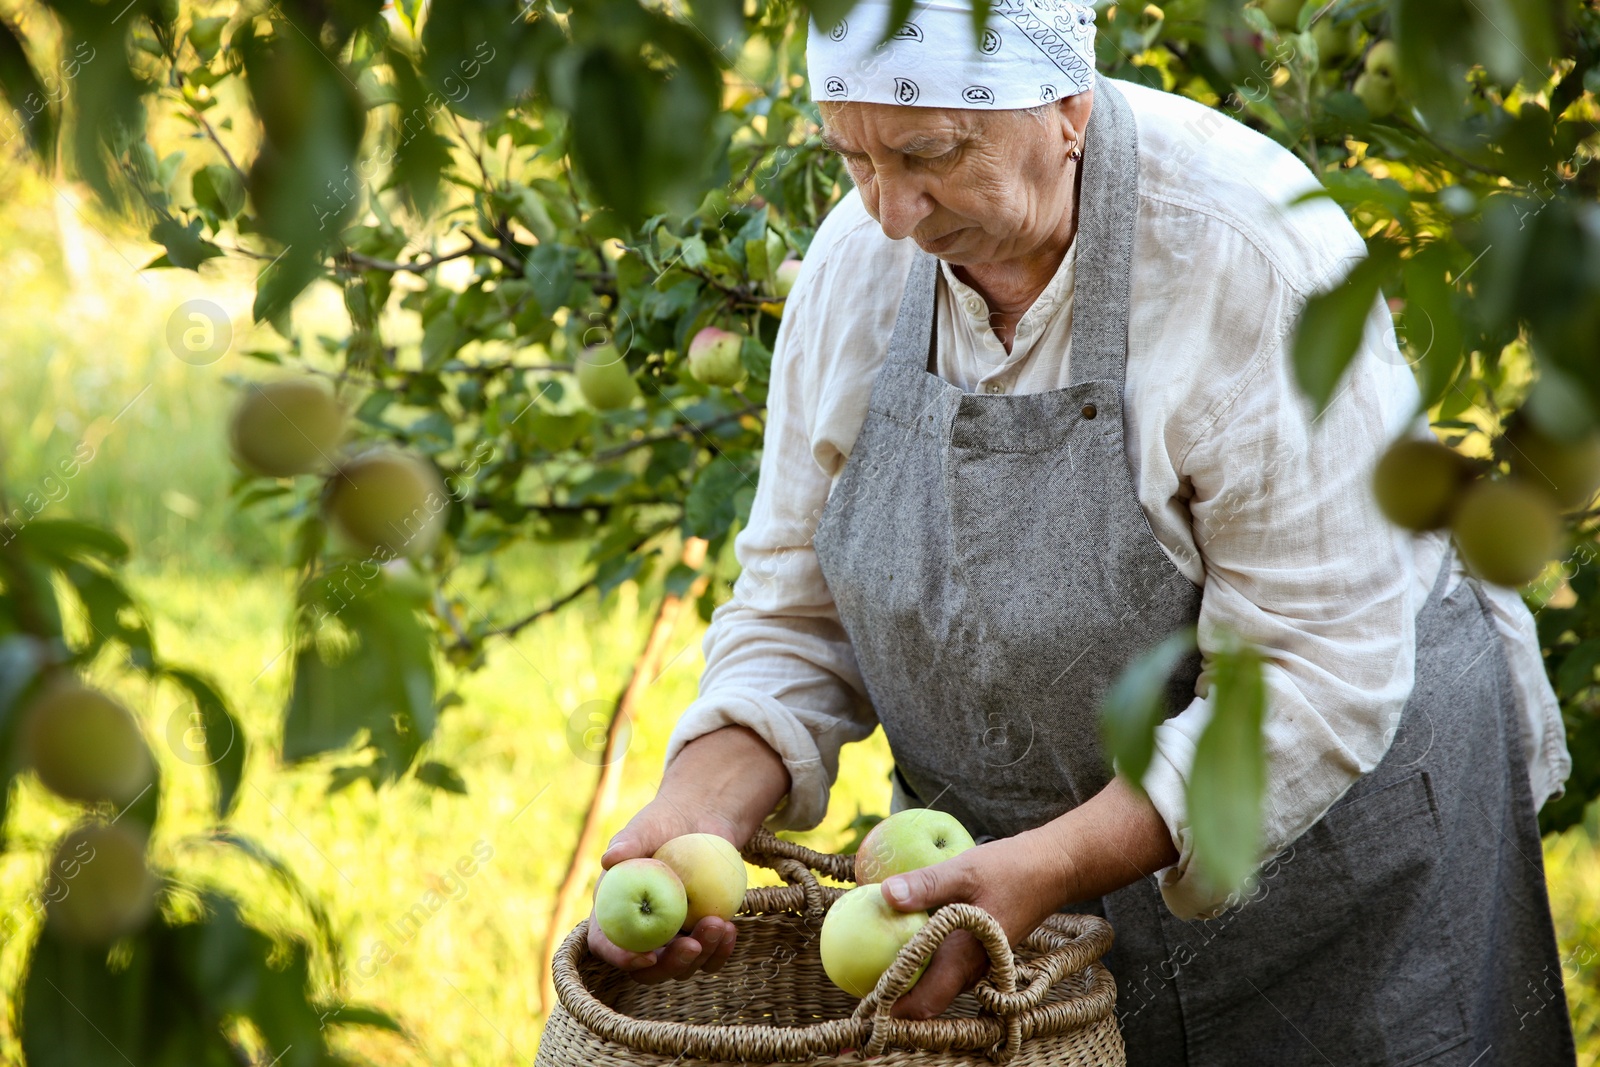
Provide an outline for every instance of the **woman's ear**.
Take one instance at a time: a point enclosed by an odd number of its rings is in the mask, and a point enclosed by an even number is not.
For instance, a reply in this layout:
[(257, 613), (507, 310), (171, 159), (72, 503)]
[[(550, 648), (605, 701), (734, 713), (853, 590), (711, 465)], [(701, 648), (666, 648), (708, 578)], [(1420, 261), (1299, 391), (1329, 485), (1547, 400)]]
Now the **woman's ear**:
[(1084, 132), (1086, 128), (1093, 105), (1093, 89), (1057, 100), (1057, 114), (1060, 122), (1063, 144), (1069, 154), (1081, 151)]

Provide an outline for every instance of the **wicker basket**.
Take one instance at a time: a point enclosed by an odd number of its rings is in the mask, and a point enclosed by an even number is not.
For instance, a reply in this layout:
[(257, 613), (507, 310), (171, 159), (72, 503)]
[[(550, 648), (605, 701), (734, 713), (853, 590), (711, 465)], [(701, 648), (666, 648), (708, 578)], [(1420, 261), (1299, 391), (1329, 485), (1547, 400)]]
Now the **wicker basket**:
[[(957, 903), (938, 909), (866, 998), (856, 998), (834, 987), (823, 971), (817, 947), (824, 911), (846, 890), (820, 885), (812, 870), (840, 882), (854, 881), (852, 857), (816, 853), (762, 830), (744, 852), (750, 862), (775, 869), (788, 885), (750, 889), (736, 921), (739, 938), (733, 955), (718, 974), (697, 973), (685, 981), (643, 986), (588, 954), (586, 920), (568, 935), (554, 958), (553, 977), (560, 1003), (546, 1024), (537, 1054), (536, 1067), (611, 1067), (615, 1065), (713, 1065), (792, 1062), (859, 1065), (862, 1057), (881, 1057), (885, 1067), (912, 1064), (1123, 1067), (1125, 1050), (1113, 1012), (1116, 986), (1099, 959), (1112, 943), (1111, 927), (1099, 917), (1057, 914), (1013, 952), (997, 922), (980, 908)], [(942, 939), (955, 928), (968, 928), (984, 944), (992, 962), (987, 976), (935, 1020), (917, 1021), (891, 1018), (889, 1010)]]

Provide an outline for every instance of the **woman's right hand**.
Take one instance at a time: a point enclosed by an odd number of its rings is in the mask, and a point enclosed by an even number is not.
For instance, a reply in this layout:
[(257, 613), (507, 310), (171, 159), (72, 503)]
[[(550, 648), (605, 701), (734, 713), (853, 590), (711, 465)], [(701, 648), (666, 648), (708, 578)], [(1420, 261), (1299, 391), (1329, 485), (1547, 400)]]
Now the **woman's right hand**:
[[(616, 945), (605, 936), (591, 911), (588, 938), (590, 950), (599, 958), (627, 972), (636, 980), (648, 984), (685, 979), (700, 969), (713, 974), (721, 968), (733, 950), (737, 932), (733, 923), (711, 915), (701, 919), (690, 933), (680, 935), (661, 948), (647, 953), (633, 953)], [(628, 859), (651, 857), (661, 845), (675, 837), (692, 833), (714, 833), (741, 848), (745, 841), (736, 839), (737, 829), (708, 811), (695, 812), (661, 796), (639, 811), (611, 843), (600, 862), (605, 870)]]
[[(671, 838), (692, 833), (715, 833), (741, 849), (789, 790), (789, 774), (780, 756), (753, 731), (743, 726), (728, 726), (699, 737), (682, 748), (667, 768), (657, 797), (637, 813), (612, 840), (600, 863), (605, 870), (627, 859), (650, 857)], [(591, 909), (587, 943), (594, 955), (647, 984), (686, 979), (700, 969), (712, 974), (721, 968), (733, 951), (737, 933), (733, 923), (710, 915), (663, 947), (647, 953), (632, 953), (606, 939)]]

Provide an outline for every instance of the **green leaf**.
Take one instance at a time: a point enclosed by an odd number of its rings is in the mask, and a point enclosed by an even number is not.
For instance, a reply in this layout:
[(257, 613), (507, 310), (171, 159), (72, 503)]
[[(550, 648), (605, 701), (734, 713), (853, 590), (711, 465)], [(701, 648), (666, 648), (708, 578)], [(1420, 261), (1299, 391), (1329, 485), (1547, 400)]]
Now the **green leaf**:
[(429, 93), (411, 59), (392, 44), (385, 53), (395, 79), (396, 105), (393, 160), (390, 184), (401, 189), (419, 215), (427, 215), (437, 201), (441, 173), (450, 165), (450, 142), (436, 131), (434, 120), (435, 108)]
[(1212, 715), (1198, 741), (1187, 794), (1190, 820), (1194, 839), (1194, 861), (1214, 889), (1227, 894), (1241, 887), (1259, 862), (1266, 767), (1262, 731), (1266, 707), (1266, 692), (1261, 655), (1254, 648), (1231, 642), (1210, 657)]
[(167, 248), (167, 260), (176, 268), (195, 270), (206, 260), (224, 255), (221, 249), (201, 236), (201, 221), (197, 218), (192, 219), (186, 224), (181, 224), (175, 219), (168, 217), (160, 220), (152, 227), (150, 238)]
[[(206, 679), (188, 669), (168, 667), (163, 670), (164, 676), (187, 691), (195, 702), (198, 720), (175, 717), (169, 725), (167, 741), (170, 749), (186, 762), (199, 762), (210, 768), (217, 788), (215, 810), (218, 820), (226, 820), (236, 802), (245, 764), (246, 739), (242, 729), (218, 690)], [(193, 743), (195, 726), (200, 730), (202, 744), (197, 748)]]
[(229, 20), (226, 15), (194, 18), (186, 35), (189, 42), (203, 61), (209, 62), (219, 49), (223, 30)]
[(380, 570), (371, 561), (345, 567), (308, 583), (301, 595), (305, 621), (293, 661), (294, 680), (284, 723), (282, 750), (285, 761), (296, 762), (347, 746), (365, 732), (366, 746), (375, 750), (383, 779), (392, 781), (410, 767), (422, 744), (432, 735), (435, 723), (435, 672), (431, 634), (408, 605), (376, 579)]
[(651, 140), (645, 121), (655, 107), (655, 88), (633, 63), (604, 46), (589, 49), (577, 65), (575, 113), (585, 118), (573, 126), (573, 158), (602, 201), (635, 223), (644, 220), (649, 184), (647, 168), (640, 165), (639, 150)]
[(57, 117), (50, 97), (30, 63), (21, 39), (6, 20), (0, 18), (0, 88), (12, 110), (11, 120), (21, 119), (26, 129), (29, 142), (41, 160), (53, 159)]
[(77, 520), (55, 520), (36, 520), (20, 530), (16, 538), (24, 548), (40, 557), (61, 564), (76, 560), (97, 559), (109, 563), (125, 562), (129, 554), (129, 547), (121, 537), (106, 528)]
[(442, 791), (463, 795), (467, 794), (467, 785), (460, 773), (448, 765), (435, 761), (424, 761), (417, 766), (415, 776), (420, 782)]
[(1449, 251), (1442, 245), (1435, 243), (1424, 247), (1404, 264), (1405, 302), (1400, 324), (1408, 359), (1417, 368), (1423, 409), (1432, 407), (1453, 383), (1463, 358), (1464, 348), (1463, 320), (1466, 316), (1465, 302), (1447, 276), (1452, 267)]
[(711, 540), (727, 532), (735, 519), (734, 495), (740, 488), (752, 483), (753, 479), (726, 457), (719, 457), (702, 469), (697, 476), (684, 504), (684, 527), (687, 534)]
[(1397, 247), (1388, 242), (1377, 242), (1366, 258), (1357, 263), (1340, 282), (1330, 289), (1309, 298), (1295, 328), (1292, 355), (1296, 378), (1302, 390), (1320, 411), (1330, 402), (1361, 341), (1367, 318), (1384, 282), (1398, 259)]
[(62, 572), (75, 592), (86, 613), (89, 632), (79, 653), (85, 660), (92, 659), (108, 640), (119, 641), (125, 646), (132, 661), (143, 670), (155, 666), (156, 657), (147, 621), (117, 576), (93, 565), (74, 562), (67, 565)]
[(192, 193), (197, 205), (209, 211), (220, 220), (231, 220), (243, 209), (245, 202), (245, 191), (243, 181), (232, 168), (224, 164), (208, 164), (195, 172), (191, 180)]
[(1175, 667), (1196, 648), (1193, 628), (1184, 628), (1131, 662), (1108, 691), (1101, 709), (1101, 733), (1106, 751), (1123, 778), (1136, 785), (1141, 785), (1153, 754), (1155, 728), (1174, 710), (1168, 706), (1167, 688)]

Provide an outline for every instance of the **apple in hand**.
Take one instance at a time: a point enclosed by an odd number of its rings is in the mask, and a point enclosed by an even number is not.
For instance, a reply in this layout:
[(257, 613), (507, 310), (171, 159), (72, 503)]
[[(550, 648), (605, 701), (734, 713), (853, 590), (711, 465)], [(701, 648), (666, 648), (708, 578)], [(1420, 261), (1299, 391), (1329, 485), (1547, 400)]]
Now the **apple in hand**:
[(947, 860), (974, 846), (974, 839), (952, 814), (929, 808), (911, 808), (892, 814), (881, 822), (863, 839), (855, 860), (855, 880), (862, 885), (879, 882), (893, 875), (904, 873)]
[[(903, 947), (930, 918), (926, 911), (899, 912), (884, 898), (881, 885), (869, 884), (848, 891), (832, 905), (825, 916), (820, 937), (820, 956), (826, 974), (835, 985), (854, 996), (861, 997), (871, 992)], [(913, 986), (925, 968), (925, 963), (913, 979)]]
[(669, 943), (683, 926), (687, 911), (687, 899), (684, 885), (670, 866), (658, 860), (641, 858), (620, 862), (602, 875), (596, 892), (595, 915), (602, 931), (608, 939), (621, 948), (636, 953), (650, 952)]
[(742, 379), (744, 371), (740, 358), (742, 340), (740, 335), (714, 327), (705, 327), (697, 333), (690, 344), (688, 362), (691, 374), (700, 382), (716, 386), (734, 386)]
[(683, 925), (691, 930), (704, 917), (713, 916), (731, 921), (742, 903), (747, 884), (747, 872), (742, 858), (732, 844), (716, 834), (696, 833), (672, 838), (655, 852), (654, 859), (663, 862), (675, 872), (683, 884), (687, 897), (687, 913)]

